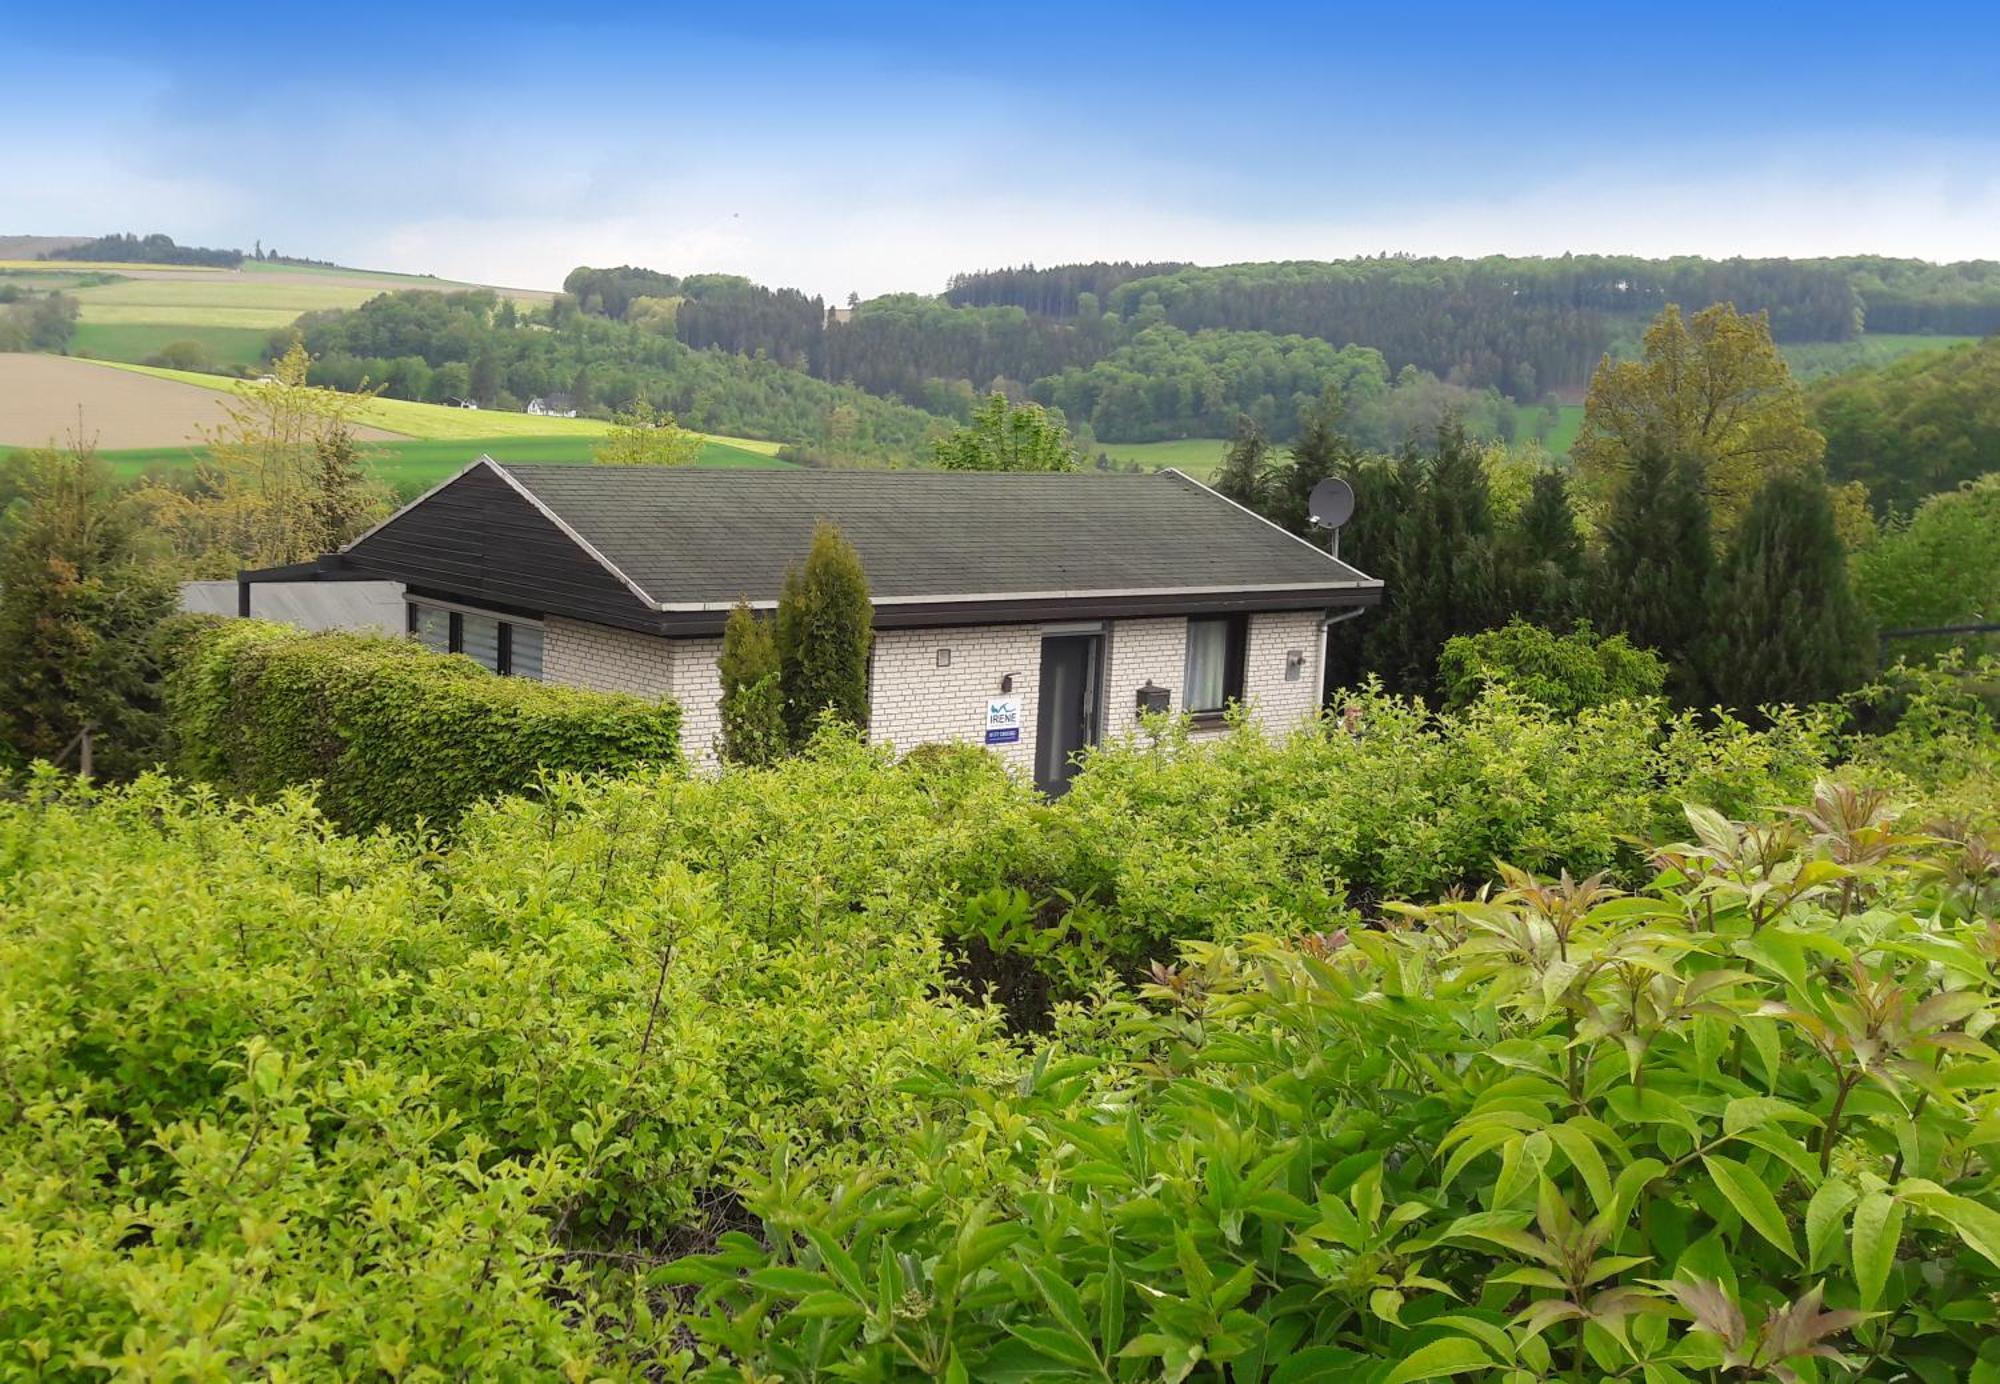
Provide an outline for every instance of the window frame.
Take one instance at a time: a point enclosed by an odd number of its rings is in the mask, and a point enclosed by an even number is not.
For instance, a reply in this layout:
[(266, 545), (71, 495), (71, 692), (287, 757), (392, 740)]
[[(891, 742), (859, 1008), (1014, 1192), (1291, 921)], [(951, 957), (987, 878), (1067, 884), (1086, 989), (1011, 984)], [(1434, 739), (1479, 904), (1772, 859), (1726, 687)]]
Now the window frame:
[[(1196, 724), (1215, 724), (1223, 720), (1231, 706), (1241, 704), (1244, 698), (1250, 618), (1248, 613), (1238, 612), (1218, 615), (1190, 616), (1187, 620), (1182, 701), (1184, 709)], [(1223, 670), (1221, 704), (1215, 707), (1195, 707), (1192, 694), (1195, 683), (1195, 630), (1198, 625), (1218, 625), (1224, 626)]]
[[(514, 631), (516, 626), (533, 626), (547, 635), (544, 621), (472, 606), (460, 605), (424, 597), (404, 596), (406, 612), (406, 635), (414, 639), (418, 634), (420, 609), (447, 615), (447, 653), (464, 654), (463, 619), (468, 614), (493, 620), (496, 624), (496, 667), (491, 670), (496, 676), (517, 676), (513, 666)], [(545, 675), (534, 680), (546, 681)]]

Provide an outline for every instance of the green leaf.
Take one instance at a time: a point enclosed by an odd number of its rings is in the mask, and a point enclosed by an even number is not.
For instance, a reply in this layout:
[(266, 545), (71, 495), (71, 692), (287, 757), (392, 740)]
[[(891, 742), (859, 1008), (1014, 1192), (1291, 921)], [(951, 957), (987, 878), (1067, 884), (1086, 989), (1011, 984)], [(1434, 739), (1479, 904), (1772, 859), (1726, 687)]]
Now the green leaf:
[(1600, 1208), (1609, 1203), (1612, 1197), (1612, 1182), (1607, 1168), (1594, 1140), (1581, 1128), (1571, 1123), (1551, 1127), (1545, 1132), (1562, 1152), (1583, 1180), (1596, 1207)]
[(1384, 1379), (1383, 1384), (1409, 1384), (1413, 1381), (1437, 1379), (1494, 1367), (1494, 1362), (1483, 1346), (1468, 1337), (1454, 1336), (1439, 1339), (1411, 1353)]
[(1371, 1362), (1371, 1358), (1346, 1349), (1330, 1346), (1314, 1346), (1292, 1352), (1270, 1375), (1268, 1384), (1316, 1384), (1320, 1381), (1352, 1378)]
[(1859, 1194), (1854, 1186), (1836, 1177), (1828, 1177), (1815, 1192), (1807, 1206), (1805, 1221), (1809, 1273), (1817, 1273), (1830, 1259), (1834, 1248), (1842, 1238), (1846, 1211), (1856, 1200)]
[(1898, 1188), (1898, 1195), (1925, 1212), (1948, 1223), (1964, 1243), (1996, 1266), (2000, 1266), (2000, 1212), (1967, 1198), (1946, 1192), (1932, 1184), (1911, 1180)]
[(1051, 1359), (1096, 1373), (1099, 1363), (1092, 1351), (1066, 1332), (1047, 1327), (1028, 1325), (1008, 1325), (1007, 1330), (1039, 1353)]
[(1745, 1165), (1719, 1155), (1709, 1154), (1702, 1159), (1716, 1186), (1751, 1227), (1796, 1263), (1798, 1259), (1789, 1227), (1773, 1195), (1761, 1180)]
[(1880, 1300), (1897, 1251), (1905, 1207), (1887, 1192), (1875, 1191), (1862, 1197), (1853, 1214), (1852, 1247), (1853, 1265), (1863, 1310), (1872, 1310)]
[(1115, 1350), (1123, 1338), (1125, 1307), (1126, 1281), (1114, 1244), (1108, 1246), (1108, 1261), (1101, 1287), (1100, 1318), (1099, 1329), (1102, 1348), (1107, 1352)]
[(771, 1266), (748, 1274), (748, 1282), (754, 1288), (787, 1296), (800, 1297), (810, 1294), (835, 1290), (835, 1284), (824, 1275), (795, 1267)]

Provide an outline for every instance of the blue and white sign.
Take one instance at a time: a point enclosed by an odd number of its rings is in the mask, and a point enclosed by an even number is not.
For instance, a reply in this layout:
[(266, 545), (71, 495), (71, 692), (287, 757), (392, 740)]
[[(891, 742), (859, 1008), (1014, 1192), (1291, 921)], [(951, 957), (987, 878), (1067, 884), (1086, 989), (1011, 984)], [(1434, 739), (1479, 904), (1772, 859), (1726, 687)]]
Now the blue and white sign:
[(988, 699), (986, 713), (984, 743), (989, 745), (1018, 743), (1021, 733), (1021, 712), (1020, 699), (1016, 697)]

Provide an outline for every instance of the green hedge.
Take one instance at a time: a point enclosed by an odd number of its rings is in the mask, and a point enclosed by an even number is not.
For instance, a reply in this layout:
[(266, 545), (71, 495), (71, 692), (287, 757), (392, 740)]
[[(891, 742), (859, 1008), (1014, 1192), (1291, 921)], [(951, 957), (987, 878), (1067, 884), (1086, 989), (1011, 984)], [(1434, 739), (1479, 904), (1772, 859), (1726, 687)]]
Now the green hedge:
[(436, 655), (408, 641), (349, 633), (304, 633), (291, 627), (241, 620), (185, 630), (165, 644), (174, 650), (166, 696), (179, 769), (241, 795), (272, 796), (292, 786), (318, 782), (320, 805), (333, 820), (351, 829), (450, 824), (475, 802), (531, 788), (543, 770), (624, 770), (643, 763), (681, 765), (679, 706), (673, 703), (494, 676), (465, 657)]

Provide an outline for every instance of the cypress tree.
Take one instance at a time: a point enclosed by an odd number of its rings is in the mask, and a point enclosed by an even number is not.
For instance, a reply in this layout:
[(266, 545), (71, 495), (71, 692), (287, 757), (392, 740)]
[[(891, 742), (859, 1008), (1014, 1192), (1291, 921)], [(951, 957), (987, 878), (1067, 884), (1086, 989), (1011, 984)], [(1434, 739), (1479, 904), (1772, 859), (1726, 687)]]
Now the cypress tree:
[(747, 602), (739, 602), (732, 610), (726, 623), (718, 666), (721, 684), (721, 757), (728, 763), (757, 766), (773, 764), (787, 752), (788, 742), (774, 621), (756, 618)]
[(1549, 468), (1534, 475), (1528, 501), (1514, 521), (1501, 534), (1498, 545), (1498, 581), (1508, 614), (1551, 628), (1569, 625), (1577, 614), (1585, 552), (1564, 473)]
[(1708, 504), (1702, 492), (1698, 468), (1651, 439), (1635, 452), (1631, 471), (1614, 495), (1603, 528), (1603, 549), (1597, 568), (1593, 603), (1606, 633), (1623, 633), (1632, 644), (1658, 652), (1671, 665), (1670, 691), (1685, 704), (1703, 697), (1699, 665), (1709, 622), (1706, 602), (1714, 560)]
[(866, 577), (858, 554), (835, 526), (822, 520), (816, 527), (810, 551), (803, 566), (787, 573), (777, 613), (776, 634), (785, 728), (792, 746), (804, 746), (812, 737), (824, 712), (861, 732), (868, 725), (868, 659), (872, 638), (872, 609)]
[(1310, 523), (1309, 496), (1321, 479), (1350, 472), (1359, 464), (1362, 455), (1340, 429), (1341, 404), (1337, 390), (1330, 388), (1324, 397), (1301, 415), (1301, 431), (1290, 449), (1287, 463), (1269, 479), (1263, 512), (1267, 518), (1301, 537), (1324, 539), (1327, 534)]
[(1439, 428), (1436, 452), (1428, 458), (1407, 450), (1401, 464), (1406, 502), (1385, 567), (1371, 574), (1383, 577), (1387, 586), (1382, 614), (1374, 620), (1365, 645), (1367, 662), (1390, 689), (1433, 696), (1439, 691), (1437, 661), (1445, 643), (1454, 635), (1474, 632), (1499, 622), (1494, 575), (1494, 526), (1488, 485), (1478, 448), (1454, 420)]
[(1832, 699), (1862, 682), (1872, 663), (1872, 631), (1847, 579), (1847, 557), (1826, 485), (1818, 474), (1780, 473), (1769, 476), (1752, 498), (1715, 584), (1708, 670), (1715, 696), (1725, 705), (1744, 711), (1775, 703), (1802, 704)]
[(1271, 477), (1269, 467), (1270, 445), (1256, 421), (1246, 414), (1239, 414), (1234, 437), (1217, 474), (1214, 486), (1217, 492), (1245, 507), (1262, 512)]

